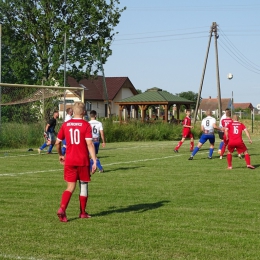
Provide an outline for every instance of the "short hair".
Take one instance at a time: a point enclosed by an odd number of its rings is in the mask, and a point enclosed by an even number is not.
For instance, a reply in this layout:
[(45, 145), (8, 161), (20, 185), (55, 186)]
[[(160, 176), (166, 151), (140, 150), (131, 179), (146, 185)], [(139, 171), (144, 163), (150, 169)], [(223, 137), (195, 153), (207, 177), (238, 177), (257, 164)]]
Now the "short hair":
[(66, 109), (66, 113), (68, 114), (72, 108), (70, 107)]
[(230, 117), (231, 115), (231, 111), (229, 110), (226, 111), (226, 116)]
[(212, 114), (212, 112), (209, 108), (207, 111), (206, 109), (206, 115), (208, 116)]
[(85, 104), (83, 103), (84, 102), (78, 101), (74, 103), (73, 108), (73, 113), (76, 115), (81, 115), (83, 116), (85, 112)]
[(235, 114), (232, 116), (232, 118), (234, 121), (238, 121), (239, 120), (239, 116)]
[(228, 108), (226, 108), (225, 111), (230, 111), (230, 109)]
[(97, 113), (95, 110), (91, 110), (90, 112), (90, 116), (93, 117), (95, 117)]
[(186, 112), (189, 112), (187, 111), (191, 112), (191, 109), (186, 109)]
[(59, 112), (58, 110), (54, 110), (53, 115), (56, 113), (60, 113)]

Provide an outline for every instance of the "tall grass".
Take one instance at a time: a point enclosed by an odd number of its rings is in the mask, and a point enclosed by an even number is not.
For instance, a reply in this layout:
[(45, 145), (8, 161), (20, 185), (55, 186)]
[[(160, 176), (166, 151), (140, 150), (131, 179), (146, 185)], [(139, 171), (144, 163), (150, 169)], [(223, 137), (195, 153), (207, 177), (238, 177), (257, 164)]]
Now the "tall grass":
[[(143, 122), (136, 120), (125, 122), (116, 122), (110, 119), (102, 120), (107, 143), (115, 142), (147, 141), (165, 141), (170, 140), (175, 141), (180, 139), (182, 135), (182, 125), (178, 125), (166, 123), (160, 120), (157, 121)], [(0, 148), (11, 148), (34, 147), (41, 145), (43, 141), (43, 128), (42, 123), (35, 124), (2, 123), (0, 138)], [(247, 127), (251, 133), (259, 134), (260, 121), (254, 121), (252, 124), (252, 120), (241, 120)], [(196, 127), (192, 129), (195, 139), (199, 139), (200, 129), (200, 122), (197, 122)], [(59, 122), (56, 127), (57, 133), (62, 123), (62, 122)]]

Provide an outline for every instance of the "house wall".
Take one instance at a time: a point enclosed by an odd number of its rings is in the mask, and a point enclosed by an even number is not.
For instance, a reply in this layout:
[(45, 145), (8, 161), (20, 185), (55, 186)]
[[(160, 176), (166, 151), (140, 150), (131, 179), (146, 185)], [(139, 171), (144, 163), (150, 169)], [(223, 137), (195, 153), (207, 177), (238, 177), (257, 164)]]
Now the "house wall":
[[(105, 105), (104, 101), (98, 100), (100, 101), (88, 101), (92, 104), (91, 105), (90, 109), (87, 110), (87, 114), (89, 117), (90, 110), (95, 110), (97, 113), (97, 117), (105, 117)], [(85, 103), (87, 102), (86, 100)]]
[(119, 106), (113, 102), (117, 102), (122, 100), (123, 99), (130, 97), (134, 96), (133, 95), (132, 91), (128, 88), (126, 87), (121, 88), (120, 90), (114, 99), (111, 105), (111, 113), (114, 115), (118, 115), (119, 113)]

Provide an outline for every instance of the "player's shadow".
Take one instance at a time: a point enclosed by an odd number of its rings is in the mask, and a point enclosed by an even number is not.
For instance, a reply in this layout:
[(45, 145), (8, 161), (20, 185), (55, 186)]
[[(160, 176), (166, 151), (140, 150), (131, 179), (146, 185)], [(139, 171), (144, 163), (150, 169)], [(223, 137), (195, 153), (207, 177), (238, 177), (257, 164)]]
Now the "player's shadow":
[(171, 202), (170, 201), (164, 200), (165, 201), (160, 201), (153, 203), (144, 203), (132, 205), (130, 205), (126, 207), (120, 208), (113, 208), (96, 214), (92, 214), (93, 217), (96, 217), (103, 216), (115, 213), (124, 213), (131, 212), (142, 213), (149, 210), (153, 210), (163, 206), (167, 203)]
[(125, 171), (139, 168), (144, 167), (146, 166), (134, 166), (132, 167), (121, 167), (109, 170), (106, 170), (105, 168), (105, 173), (119, 171), (120, 170), (121, 171)]

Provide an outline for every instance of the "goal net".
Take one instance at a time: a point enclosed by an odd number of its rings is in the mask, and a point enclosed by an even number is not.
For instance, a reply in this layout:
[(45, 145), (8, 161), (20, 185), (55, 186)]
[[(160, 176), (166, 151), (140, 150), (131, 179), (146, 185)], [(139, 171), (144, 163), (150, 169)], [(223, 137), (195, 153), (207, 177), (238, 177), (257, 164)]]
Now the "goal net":
[(44, 140), (43, 135), (46, 125), (53, 115), (53, 111), (59, 110), (59, 118), (55, 130), (58, 131), (66, 114), (66, 109), (72, 106), (75, 101), (83, 101), (83, 88), (71, 87), (45, 86), (16, 84), (0, 83), (0, 149), (2, 148), (7, 149), (20, 148), (32, 149), (40, 146)]

